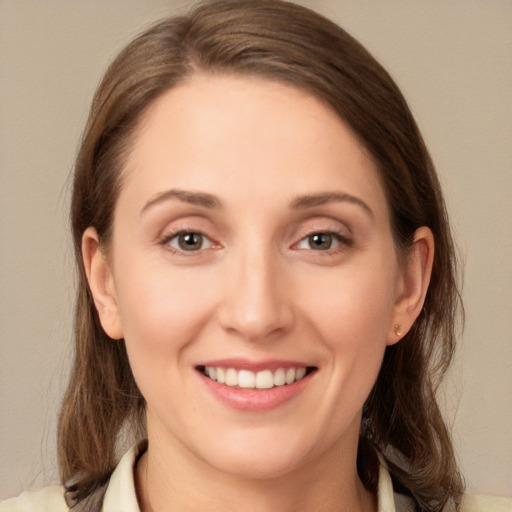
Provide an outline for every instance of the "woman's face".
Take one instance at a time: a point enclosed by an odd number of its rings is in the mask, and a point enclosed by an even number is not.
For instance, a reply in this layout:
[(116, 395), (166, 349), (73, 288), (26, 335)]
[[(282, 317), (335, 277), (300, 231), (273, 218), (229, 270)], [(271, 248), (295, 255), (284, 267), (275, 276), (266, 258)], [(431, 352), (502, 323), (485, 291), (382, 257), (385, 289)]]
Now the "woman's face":
[(127, 164), (115, 213), (113, 237), (105, 274), (105, 289), (112, 303), (99, 311), (104, 327), (112, 337), (124, 337), (134, 376), (147, 403), (148, 432), (152, 443), (170, 448), (188, 459), (224, 471), (258, 477), (276, 476), (345, 453), (355, 454), (362, 407), (376, 379), (386, 345), (397, 340), (393, 330), (403, 282), (392, 239), (388, 206), (374, 163), (348, 127), (324, 104), (298, 89), (269, 81), (228, 76), (198, 75), (158, 99), (143, 119)]

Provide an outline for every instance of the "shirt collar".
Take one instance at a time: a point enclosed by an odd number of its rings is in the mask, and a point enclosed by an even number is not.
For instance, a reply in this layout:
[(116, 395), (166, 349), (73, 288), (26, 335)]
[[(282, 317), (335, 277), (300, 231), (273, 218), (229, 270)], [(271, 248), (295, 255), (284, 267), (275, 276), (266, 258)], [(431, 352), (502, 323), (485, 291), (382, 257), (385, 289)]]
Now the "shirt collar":
[(383, 460), (379, 453), (379, 460), (380, 464), (379, 467), (378, 490), (378, 512), (395, 512), (395, 505), (392, 481), (389, 473), (385, 466), (385, 465)]
[(142, 442), (132, 447), (121, 459), (118, 465), (112, 474), (104, 498), (102, 512), (140, 512), (135, 489), (134, 474), (135, 464), (139, 455), (143, 452), (146, 446), (146, 442)]

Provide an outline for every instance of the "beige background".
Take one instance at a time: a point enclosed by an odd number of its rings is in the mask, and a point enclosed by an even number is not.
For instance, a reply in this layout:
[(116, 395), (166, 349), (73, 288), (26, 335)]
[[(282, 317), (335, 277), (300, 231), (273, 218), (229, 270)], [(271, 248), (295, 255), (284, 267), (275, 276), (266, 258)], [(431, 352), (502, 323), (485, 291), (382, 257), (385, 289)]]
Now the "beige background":
[[(0, 0), (0, 481), (0, 498), (16, 494), (24, 488), (55, 480), (55, 427), (57, 406), (69, 363), (70, 314), (73, 295), (72, 258), (67, 231), (68, 180), (78, 139), (95, 85), (114, 53), (145, 24), (188, 2), (109, 0)], [(512, 495), (512, 12), (512, 2), (505, 0), (356, 1), (303, 1), (339, 22), (359, 39), (381, 60), (402, 87), (429, 145), (443, 182), (458, 241), (466, 263), (465, 294), (467, 323), (456, 364), (447, 385), (446, 411), (453, 426), (458, 455), (470, 490), (501, 495)]]

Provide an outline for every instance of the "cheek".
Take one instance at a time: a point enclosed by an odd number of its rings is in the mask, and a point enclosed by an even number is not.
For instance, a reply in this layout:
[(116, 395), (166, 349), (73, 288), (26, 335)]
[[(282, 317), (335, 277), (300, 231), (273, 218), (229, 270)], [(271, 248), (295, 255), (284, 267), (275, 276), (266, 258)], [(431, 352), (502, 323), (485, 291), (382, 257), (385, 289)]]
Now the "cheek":
[(323, 278), (317, 275), (314, 282), (304, 283), (307, 288), (315, 291), (308, 294), (302, 293), (303, 308), (310, 327), (319, 343), (323, 346), (330, 371), (325, 373), (332, 379), (324, 384), (327, 390), (326, 403), (340, 414), (339, 421), (346, 420), (337, 404), (344, 404), (344, 413), (349, 413), (348, 417), (358, 413), (371, 390), (379, 371), (387, 344), (387, 336), (394, 309), (394, 299), (398, 272), (397, 267), (383, 261), (375, 260), (371, 265), (363, 264), (345, 269), (341, 268)]
[(309, 310), (311, 320), (327, 339), (338, 345), (345, 345), (363, 349), (366, 344), (381, 343), (385, 345), (387, 333), (394, 309), (396, 285), (398, 272), (396, 265), (391, 265), (377, 259), (370, 264), (364, 261), (359, 264), (340, 268), (335, 271), (316, 275), (303, 281), (301, 295), (305, 310)]
[(116, 286), (120, 316), (125, 341), (134, 372), (150, 370), (156, 365), (166, 373), (182, 361), (178, 356), (183, 349), (196, 338), (210, 317), (212, 306), (212, 298), (208, 295), (210, 287), (204, 285), (207, 276), (199, 270), (190, 272), (153, 265), (149, 262), (141, 268), (133, 262), (123, 268), (119, 265), (118, 274), (123, 277), (119, 280), (120, 286)]
[[(190, 363), (189, 348), (198, 337), (210, 317), (211, 309), (211, 301), (206, 292), (197, 287), (203, 282), (202, 276), (178, 272), (158, 271), (152, 272), (150, 267), (146, 266), (145, 271), (140, 275), (133, 267), (131, 272), (123, 275), (139, 276), (134, 279), (122, 279), (122, 287), (119, 291), (121, 319), (127, 353), (135, 380), (148, 406), (148, 411), (157, 411), (157, 417), (164, 418), (165, 423), (175, 429), (181, 428), (180, 416), (173, 412), (179, 410), (187, 417), (195, 417), (194, 402), (186, 398), (192, 391), (187, 387), (191, 384), (187, 378)], [(181, 390), (177, 394), (174, 390)]]

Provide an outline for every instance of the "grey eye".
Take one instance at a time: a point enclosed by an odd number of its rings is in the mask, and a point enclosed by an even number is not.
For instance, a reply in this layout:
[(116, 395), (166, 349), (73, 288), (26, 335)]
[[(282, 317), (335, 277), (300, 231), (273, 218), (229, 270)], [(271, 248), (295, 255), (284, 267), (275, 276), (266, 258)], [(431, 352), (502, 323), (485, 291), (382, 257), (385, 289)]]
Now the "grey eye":
[(311, 249), (316, 250), (326, 250), (332, 247), (333, 240), (333, 236), (329, 234), (325, 233), (317, 233), (312, 235), (308, 236), (308, 242)]
[(329, 233), (324, 233), (320, 232), (318, 233), (314, 233), (308, 236), (301, 240), (298, 246), (299, 249), (306, 249), (318, 251), (324, 251), (335, 248), (340, 245), (340, 241), (336, 235)]

